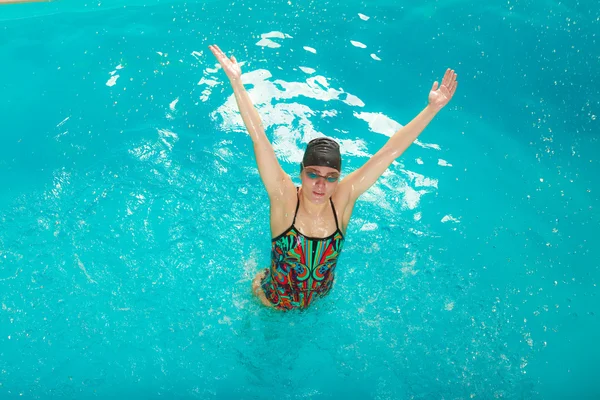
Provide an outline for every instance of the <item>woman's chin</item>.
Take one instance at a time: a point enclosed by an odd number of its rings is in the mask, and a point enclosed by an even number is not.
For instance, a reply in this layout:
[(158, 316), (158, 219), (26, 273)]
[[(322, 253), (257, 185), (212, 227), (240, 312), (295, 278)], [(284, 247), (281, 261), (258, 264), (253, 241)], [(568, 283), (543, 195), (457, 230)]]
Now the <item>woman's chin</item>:
[(327, 196), (326, 193), (320, 193), (312, 191), (311, 194), (310, 198), (313, 203), (319, 204), (324, 202), (327, 200)]

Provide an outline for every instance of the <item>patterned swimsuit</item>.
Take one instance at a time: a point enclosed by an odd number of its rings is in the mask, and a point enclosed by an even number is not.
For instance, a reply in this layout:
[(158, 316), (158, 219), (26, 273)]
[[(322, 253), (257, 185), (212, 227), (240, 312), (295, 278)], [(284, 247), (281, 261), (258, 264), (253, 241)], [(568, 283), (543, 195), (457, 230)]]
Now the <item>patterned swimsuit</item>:
[(272, 240), (272, 256), (271, 267), (267, 269), (265, 277), (262, 281), (261, 285), (266, 297), (278, 310), (289, 310), (297, 308), (306, 309), (314, 299), (327, 295), (333, 285), (334, 273), (338, 256), (342, 249), (344, 241), (344, 236), (340, 230), (333, 202), (330, 201), (336, 224), (336, 231), (331, 235), (325, 238), (314, 238), (308, 237), (299, 232), (294, 226), (299, 206), (299, 198), (292, 225), (284, 232)]

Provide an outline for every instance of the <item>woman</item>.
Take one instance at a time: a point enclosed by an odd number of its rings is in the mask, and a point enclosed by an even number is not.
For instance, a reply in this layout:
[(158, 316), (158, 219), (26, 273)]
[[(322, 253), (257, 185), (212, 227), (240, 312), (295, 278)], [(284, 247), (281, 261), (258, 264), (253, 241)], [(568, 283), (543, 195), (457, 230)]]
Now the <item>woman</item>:
[(258, 112), (254, 107), (241, 81), (241, 69), (234, 56), (227, 58), (217, 45), (210, 45), (210, 49), (222, 67), (230, 81), (242, 118), (253, 143), (260, 176), (267, 191), (270, 202), (270, 222), (272, 242), (272, 258), (270, 267), (258, 273), (252, 283), (253, 291), (264, 305), (281, 310), (306, 309), (314, 299), (327, 295), (332, 286), (337, 259), (343, 247), (345, 233), (356, 201), (413, 142), (439, 111), (450, 101), (457, 87), (456, 75), (453, 70), (447, 70), (440, 86), (434, 81), (427, 107), (408, 124), (397, 131), (380, 150), (363, 165), (340, 181), (341, 161), (339, 146), (335, 141), (327, 138), (314, 139), (308, 145), (301, 164), (301, 186), (296, 188), (291, 179), (283, 170), (265, 133)]

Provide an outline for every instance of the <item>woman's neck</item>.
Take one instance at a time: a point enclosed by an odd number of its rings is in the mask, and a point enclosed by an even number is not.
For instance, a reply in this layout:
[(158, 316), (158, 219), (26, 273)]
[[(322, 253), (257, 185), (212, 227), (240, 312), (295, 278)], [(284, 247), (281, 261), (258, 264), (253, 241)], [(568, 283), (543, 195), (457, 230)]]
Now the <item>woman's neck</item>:
[(302, 199), (300, 206), (306, 214), (317, 217), (321, 216), (327, 209), (329, 204), (329, 200), (321, 204), (316, 204), (309, 201), (304, 195), (302, 189), (300, 189), (300, 196)]

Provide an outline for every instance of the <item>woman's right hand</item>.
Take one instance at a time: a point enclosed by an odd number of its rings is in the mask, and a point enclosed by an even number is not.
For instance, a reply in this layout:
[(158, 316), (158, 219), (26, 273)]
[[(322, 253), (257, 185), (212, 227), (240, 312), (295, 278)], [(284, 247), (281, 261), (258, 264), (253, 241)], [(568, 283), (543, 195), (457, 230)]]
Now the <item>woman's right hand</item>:
[(217, 45), (209, 45), (209, 48), (216, 58), (226, 74), (232, 84), (241, 81), (241, 68), (234, 56), (232, 56), (229, 59)]

